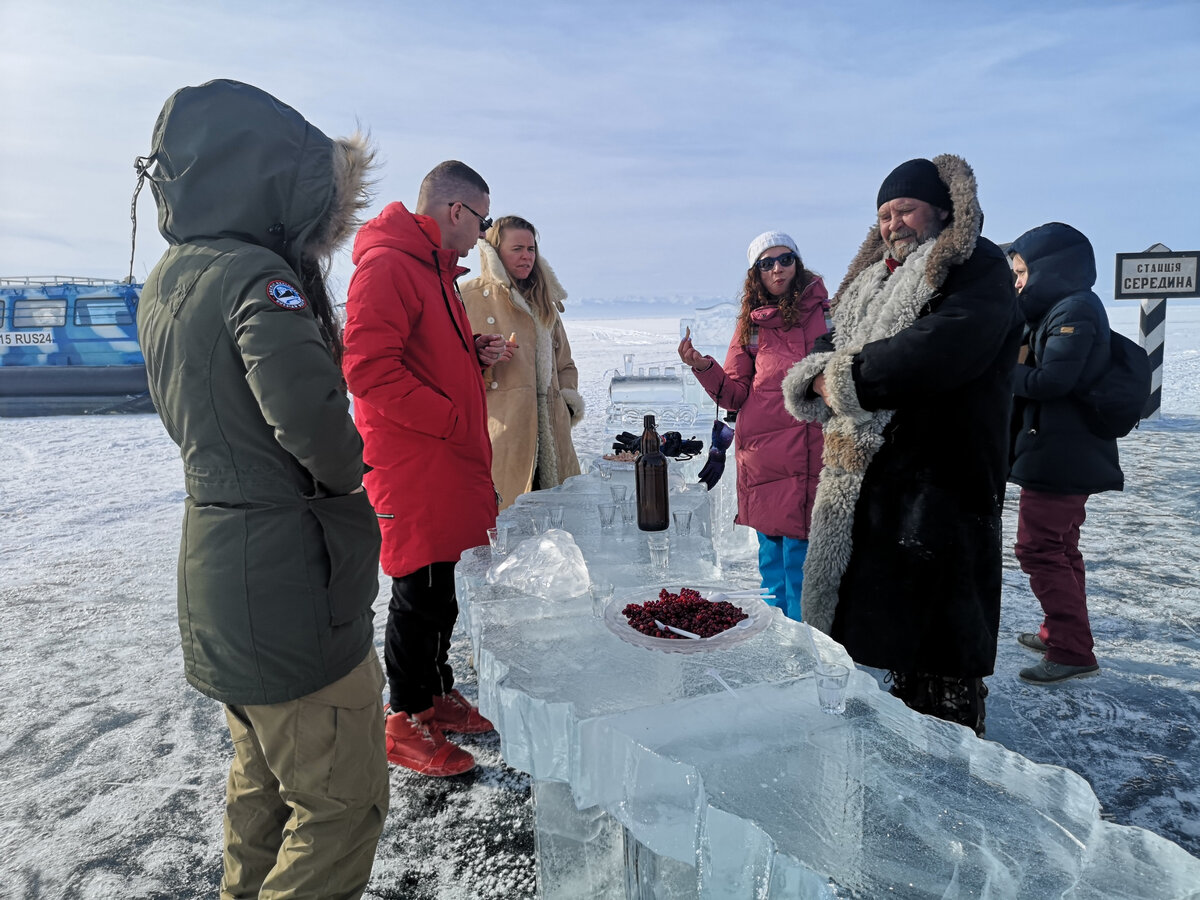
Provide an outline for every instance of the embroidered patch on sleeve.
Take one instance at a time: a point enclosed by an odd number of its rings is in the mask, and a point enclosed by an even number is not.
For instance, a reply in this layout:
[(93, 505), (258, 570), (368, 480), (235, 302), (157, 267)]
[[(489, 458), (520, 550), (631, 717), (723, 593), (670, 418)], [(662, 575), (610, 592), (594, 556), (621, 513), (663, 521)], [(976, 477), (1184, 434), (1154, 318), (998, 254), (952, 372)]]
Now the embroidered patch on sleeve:
[(277, 305), (287, 310), (298, 310), (307, 307), (307, 302), (296, 287), (286, 281), (276, 280), (267, 284), (267, 293), (270, 300)]
[(1068, 334), (1073, 334), (1075, 330), (1073, 326), (1062, 326), (1059, 331), (1059, 334), (1065, 335)]

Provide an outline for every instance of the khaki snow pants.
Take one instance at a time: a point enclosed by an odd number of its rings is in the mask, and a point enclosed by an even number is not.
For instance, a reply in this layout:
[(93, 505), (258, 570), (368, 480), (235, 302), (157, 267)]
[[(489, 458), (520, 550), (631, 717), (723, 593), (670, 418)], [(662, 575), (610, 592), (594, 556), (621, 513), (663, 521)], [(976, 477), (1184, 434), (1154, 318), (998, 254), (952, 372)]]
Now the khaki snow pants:
[(376, 650), (372, 647), (364, 661), (342, 679), (297, 700), (271, 705), (225, 706), (235, 754), (227, 784), (224, 826), (224, 869), (220, 897), (277, 900), (359, 898), (368, 881), (389, 801), (389, 783), (381, 694), (384, 681)]

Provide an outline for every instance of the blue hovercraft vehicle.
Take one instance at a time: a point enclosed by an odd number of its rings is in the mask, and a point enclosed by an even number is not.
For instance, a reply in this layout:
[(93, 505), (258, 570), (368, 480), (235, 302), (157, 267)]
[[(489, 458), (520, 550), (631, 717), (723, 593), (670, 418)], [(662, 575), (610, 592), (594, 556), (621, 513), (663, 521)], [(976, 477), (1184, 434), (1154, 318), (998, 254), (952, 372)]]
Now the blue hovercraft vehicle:
[(137, 340), (136, 315), (142, 284), (66, 276), (43, 278), (0, 278), (0, 416), (25, 416), (152, 411), (144, 360)]

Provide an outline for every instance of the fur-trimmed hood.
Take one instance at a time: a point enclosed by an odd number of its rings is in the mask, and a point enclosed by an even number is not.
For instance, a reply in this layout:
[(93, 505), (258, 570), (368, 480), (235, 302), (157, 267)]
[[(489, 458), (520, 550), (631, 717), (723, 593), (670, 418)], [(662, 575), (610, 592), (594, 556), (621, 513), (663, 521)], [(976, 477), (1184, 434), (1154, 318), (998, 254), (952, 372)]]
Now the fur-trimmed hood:
[[(935, 241), (934, 246), (925, 261), (925, 281), (935, 290), (941, 287), (951, 267), (962, 263), (971, 257), (982, 229), (983, 215), (979, 204), (976, 179), (971, 168), (963, 158), (950, 154), (942, 154), (932, 159), (942, 181), (949, 189), (952, 205), (950, 220)], [(889, 253), (881, 235), (877, 222), (871, 229), (852, 262), (830, 305), (835, 309), (846, 288), (867, 268), (883, 260)]]
[(332, 140), (305, 120), (300, 113), (254, 86), (231, 80), (215, 80), (199, 86), (179, 89), (167, 100), (155, 124), (150, 155), (136, 161), (138, 172), (150, 181), (159, 210), (159, 229), (169, 243), (176, 245), (203, 238), (231, 238), (267, 247), (298, 269), (301, 255), (326, 260), (357, 227), (358, 214), (368, 206), (373, 150), (364, 134)]

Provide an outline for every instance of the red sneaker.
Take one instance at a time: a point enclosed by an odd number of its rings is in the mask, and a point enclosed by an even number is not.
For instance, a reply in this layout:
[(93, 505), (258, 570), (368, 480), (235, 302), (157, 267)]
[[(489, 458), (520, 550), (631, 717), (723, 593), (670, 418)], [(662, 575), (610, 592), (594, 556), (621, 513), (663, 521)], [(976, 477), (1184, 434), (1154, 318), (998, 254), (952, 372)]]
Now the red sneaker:
[(434, 695), (433, 700), (434, 720), (438, 727), (445, 731), (466, 734), (486, 733), (494, 730), (493, 724), (479, 713), (478, 709), (474, 706), (455, 688), (442, 696)]
[(387, 757), (390, 762), (428, 776), (442, 777), (462, 774), (474, 768), (475, 760), (470, 753), (447, 740), (441, 730), (434, 721), (433, 707), (415, 715), (400, 712), (387, 715), (385, 728)]

